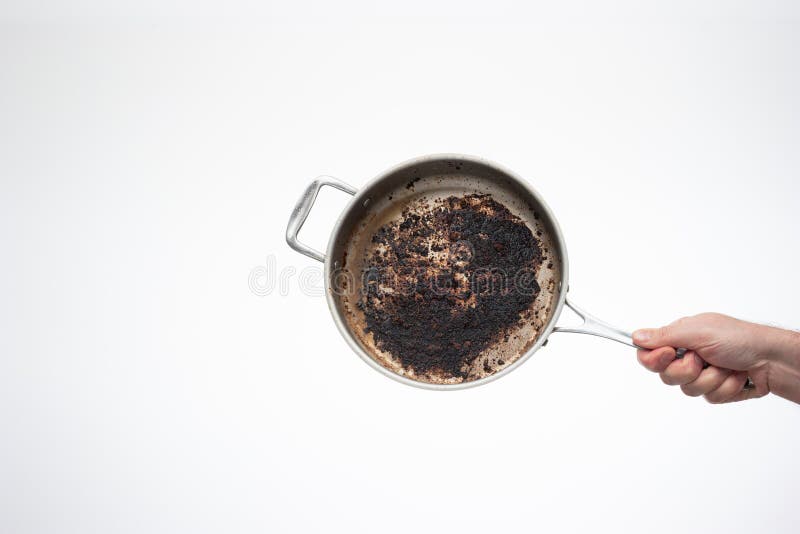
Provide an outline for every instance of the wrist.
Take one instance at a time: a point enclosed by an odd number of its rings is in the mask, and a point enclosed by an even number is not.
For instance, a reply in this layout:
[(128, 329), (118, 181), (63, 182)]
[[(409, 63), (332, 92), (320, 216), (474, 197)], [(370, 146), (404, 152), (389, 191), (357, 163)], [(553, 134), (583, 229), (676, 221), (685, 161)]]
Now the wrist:
[(800, 332), (773, 327), (765, 325), (758, 325), (760, 330), (757, 334), (756, 339), (760, 340), (758, 351), (760, 357), (767, 363), (780, 365), (795, 369), (800, 369)]

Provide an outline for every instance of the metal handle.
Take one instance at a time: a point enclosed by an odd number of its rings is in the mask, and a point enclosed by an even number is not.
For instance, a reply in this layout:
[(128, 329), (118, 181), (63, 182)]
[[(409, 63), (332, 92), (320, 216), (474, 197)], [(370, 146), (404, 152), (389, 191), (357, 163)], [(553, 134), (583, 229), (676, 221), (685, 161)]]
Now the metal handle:
[[(586, 334), (607, 338), (630, 346), (636, 348), (644, 348), (637, 345), (633, 342), (631, 333), (620, 329), (605, 322), (590, 314), (574, 304), (567, 298), (564, 303), (577, 315), (584, 321), (581, 325), (571, 327), (567, 326), (564, 327), (556, 326), (552, 332), (562, 332)], [(743, 389), (747, 390), (754, 389), (754, 384), (748, 375)], [(676, 348), (676, 358), (681, 358), (686, 354), (687, 348)], [(704, 367), (709, 364), (704, 363)]]
[(553, 331), (556, 332), (562, 332), (588, 334), (606, 338), (634, 347), (639, 348), (633, 342), (631, 333), (620, 329), (609, 324), (595, 317), (574, 304), (567, 298), (564, 304), (583, 320), (583, 324), (576, 326), (556, 326)]
[(306, 189), (296, 204), (290, 216), (286, 232), (286, 240), (290, 247), (303, 254), (321, 262), (325, 262), (325, 254), (299, 241), (297, 237), (299, 232), (306, 220), (313, 206), (320, 189), (324, 186), (329, 186), (352, 195), (356, 194), (357, 190), (351, 186), (335, 178), (327, 176), (321, 176), (314, 180)]

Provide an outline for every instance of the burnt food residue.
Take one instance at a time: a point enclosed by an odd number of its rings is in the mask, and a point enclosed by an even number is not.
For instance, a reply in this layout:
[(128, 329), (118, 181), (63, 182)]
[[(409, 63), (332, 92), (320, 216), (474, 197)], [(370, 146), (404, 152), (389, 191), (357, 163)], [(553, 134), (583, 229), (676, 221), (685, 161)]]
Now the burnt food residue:
[(372, 244), (366, 258), (366, 271), (358, 306), (365, 314), (365, 333), (371, 333), (377, 347), (390, 354), (407, 370), (418, 376), (435, 376), (441, 379), (468, 379), (470, 366), (483, 351), (503, 340), (531, 307), (540, 290), (535, 275), (542, 261), (541, 245), (526, 224), (489, 195), (474, 194), (461, 197), (440, 198), (432, 202), (419, 201), (408, 205), (399, 218), (379, 228), (372, 238)]

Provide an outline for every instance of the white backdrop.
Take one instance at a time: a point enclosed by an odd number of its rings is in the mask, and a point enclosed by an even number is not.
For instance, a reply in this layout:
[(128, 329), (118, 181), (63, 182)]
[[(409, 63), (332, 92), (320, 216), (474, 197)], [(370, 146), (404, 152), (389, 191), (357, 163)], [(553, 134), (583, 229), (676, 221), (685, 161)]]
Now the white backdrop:
[[(326, 173), (358, 186), (396, 162), (432, 152), (461, 152), (491, 158), (527, 178), (546, 198), (564, 229), (571, 258), (571, 294), (577, 303), (614, 324), (633, 329), (708, 310), (799, 328), (798, 182), (800, 165), (798, 113), (800, 28), (797, 9), (783, 2), (568, 3), (557, 9), (504, 2), (431, 4), (419, 1), (380, 7), (372, 3), (230, 4), (191, 3), (4, 5), (0, 37), (0, 531), (9, 533), (344, 532), (676, 532), (794, 532), (800, 480), (800, 407), (775, 397), (721, 407), (685, 397), (639, 367), (631, 349), (595, 338), (560, 334), (515, 373), (482, 388), (452, 393), (421, 391), (391, 381), (365, 366), (338, 335), (322, 296), (299, 288), (298, 273), (316, 263), (289, 250), (283, 239), (289, 210), (309, 180)], [(346, 197), (326, 190), (301, 236), (320, 249)], [(290, 276), (285, 290), (253, 292), (247, 279), (269, 267)]]

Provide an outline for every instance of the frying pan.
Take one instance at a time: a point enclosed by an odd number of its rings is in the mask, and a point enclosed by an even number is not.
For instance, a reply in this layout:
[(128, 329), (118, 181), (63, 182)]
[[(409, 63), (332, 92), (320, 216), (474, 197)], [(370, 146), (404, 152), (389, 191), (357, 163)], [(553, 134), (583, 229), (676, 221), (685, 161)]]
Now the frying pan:
[[(287, 226), (286, 239), (291, 248), (324, 264), (325, 296), (338, 330), (350, 346), (367, 364), (390, 378), (411, 386), (440, 390), (453, 390), (482, 385), (506, 375), (521, 365), (545, 344), (553, 332), (564, 332), (594, 335), (636, 347), (629, 332), (611, 325), (586, 312), (568, 298), (569, 263), (563, 235), (553, 214), (539, 193), (517, 175), (495, 163), (477, 157), (455, 154), (438, 154), (416, 158), (400, 164), (379, 175), (359, 190), (337, 179), (325, 176), (317, 178), (305, 190), (293, 210)], [(503, 366), (484, 375), (452, 382), (434, 382), (409, 372), (393, 360), (391, 354), (384, 354), (371, 337), (365, 333), (363, 320), (354, 304), (352, 287), (376, 229), (401, 217), (403, 208), (414, 202), (474, 194), (490, 195), (539, 236), (548, 261), (541, 264), (536, 278), (541, 288), (535, 302), (535, 317), (519, 328), (519, 334), (495, 349), (504, 355)], [(309, 215), (319, 191), (324, 186), (328, 186), (353, 196), (334, 226), (325, 254), (298, 240), (298, 233)], [(579, 326), (557, 326), (558, 320), (565, 305), (584, 321)], [(678, 348), (678, 357), (682, 357), (686, 349)]]

